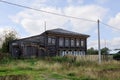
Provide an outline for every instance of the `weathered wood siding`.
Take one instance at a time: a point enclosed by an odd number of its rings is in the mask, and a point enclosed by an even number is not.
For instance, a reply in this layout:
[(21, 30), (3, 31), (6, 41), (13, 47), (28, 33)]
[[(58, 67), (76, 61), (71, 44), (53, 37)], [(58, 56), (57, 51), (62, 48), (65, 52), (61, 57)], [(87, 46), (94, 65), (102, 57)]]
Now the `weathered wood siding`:
[[(23, 57), (27, 58), (34, 57), (51, 56), (55, 56), (58, 55), (62, 56), (67, 54), (78, 55), (85, 55), (87, 50), (87, 37), (82, 35), (83, 36), (78, 35), (77, 36), (75, 32), (73, 36), (73, 32), (70, 36), (70, 34), (66, 34), (51, 32), (47, 32), (47, 31), (45, 32), (40, 35), (31, 37), (18, 40), (14, 41), (10, 44), (10, 51), (12, 54), (12, 56), (17, 57)], [(63, 45), (61, 46), (58, 44), (60, 43), (59, 40), (61, 37), (63, 40)], [(11, 44), (14, 43), (19, 44), (16, 47)]]

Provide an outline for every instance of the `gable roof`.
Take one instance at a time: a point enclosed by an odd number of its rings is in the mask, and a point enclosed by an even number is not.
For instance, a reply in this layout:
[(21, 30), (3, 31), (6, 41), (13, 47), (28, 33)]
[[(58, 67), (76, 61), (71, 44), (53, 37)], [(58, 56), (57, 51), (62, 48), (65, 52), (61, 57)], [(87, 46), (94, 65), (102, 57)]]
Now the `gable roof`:
[[(41, 34), (37, 35), (24, 38), (15, 40), (12, 41), (17, 41), (24, 40), (31, 41), (32, 40), (33, 42), (39, 42), (41, 41), (35, 38), (36, 37), (44, 37), (42, 36), (44, 33), (48, 33), (59, 34), (64, 35), (68, 35), (72, 36), (70, 35), (75, 36), (83, 36), (87, 38), (88, 37), (90, 36), (88, 35), (79, 33), (66, 30), (59, 28), (54, 29), (48, 30), (44, 32)], [(32, 39), (31, 40), (30, 40), (28, 39)], [(42, 40), (43, 40), (43, 39), (42, 38)]]
[(47, 30), (46, 33), (51, 33), (60, 34), (69, 35), (82, 36), (89, 37), (89, 35), (79, 33), (71, 31), (66, 30), (59, 28), (55, 28), (57, 29)]

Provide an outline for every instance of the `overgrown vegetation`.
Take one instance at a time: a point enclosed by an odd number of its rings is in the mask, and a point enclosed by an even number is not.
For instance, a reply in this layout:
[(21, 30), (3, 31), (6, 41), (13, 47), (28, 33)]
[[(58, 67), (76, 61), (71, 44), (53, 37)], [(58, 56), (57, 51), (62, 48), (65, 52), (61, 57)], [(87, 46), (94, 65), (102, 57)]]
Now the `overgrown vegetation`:
[[(9, 47), (8, 45), (11, 40), (15, 40), (16, 38), (16, 32), (12, 31), (8, 32), (6, 32), (4, 38), (3, 42), (2, 49), (0, 49), (0, 80), (120, 80), (120, 62), (116, 61), (111, 61), (103, 62), (102, 64), (98, 64), (96, 61), (88, 60), (87, 57), (83, 58), (77, 57), (71, 55), (67, 55), (63, 57), (58, 56), (54, 57), (48, 57), (32, 59), (15, 59), (11, 58), (9, 52), (8, 54)], [(98, 51), (91, 48), (89, 51), (90, 53), (88, 54), (96, 54), (97, 52)], [(106, 53), (105, 51), (109, 50), (105, 48), (102, 52)], [(95, 58), (94, 56), (93, 58)]]
[[(93, 48), (92, 46), (91, 48), (87, 50), (87, 54), (92, 55), (98, 54), (98, 50)], [(107, 55), (108, 54), (109, 48), (105, 47), (101, 49), (101, 54), (103, 55)]]
[(118, 60), (120, 60), (120, 50), (118, 53), (113, 55), (113, 59)]
[(2, 37), (0, 37), (2, 45), (2, 47), (0, 49), (0, 63), (2, 63), (6, 64), (7, 63), (12, 59), (10, 54), (9, 53), (9, 44), (12, 40), (16, 40), (17, 38), (17, 32), (14, 30), (5, 30), (3, 33)]
[[(101, 64), (99, 64), (96, 62), (91, 61), (87, 60), (79, 60), (81, 59), (72, 60), (72, 59), (70, 60), (68, 56), (66, 57), (62, 57), (56, 56), (58, 57), (51, 57), (53, 58), (48, 57), (44, 58), (30, 59), (10, 59), (5, 62), (3, 61), (0, 62), (0, 79), (3, 78), (5, 78), (7, 80), (12, 76), (11, 78), (13, 78), (10, 80), (25, 80), (27, 78), (29, 80), (115, 80), (120, 80), (120, 63), (117, 61), (104, 62)], [(18, 77), (17, 79), (15, 78)]]

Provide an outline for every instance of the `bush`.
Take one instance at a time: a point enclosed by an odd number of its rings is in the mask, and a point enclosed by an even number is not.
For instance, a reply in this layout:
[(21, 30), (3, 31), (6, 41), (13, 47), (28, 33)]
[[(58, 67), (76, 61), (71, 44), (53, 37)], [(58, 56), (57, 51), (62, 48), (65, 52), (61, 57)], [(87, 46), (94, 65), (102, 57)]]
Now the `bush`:
[(76, 56), (70, 54), (63, 56), (71, 63), (75, 62), (76, 60)]
[(75, 76), (75, 73), (71, 72), (66, 75), (68, 76)]
[(9, 53), (0, 53), (0, 64), (5, 64), (9, 63), (12, 59), (12, 58)]
[(57, 57), (52, 57), (52, 61), (63, 62), (69, 61), (67, 59), (67, 58), (59, 56), (55, 56)]
[(53, 62), (54, 61), (61, 62), (67, 62), (71, 63), (76, 61), (76, 56), (70, 55), (66, 55), (62, 57), (63, 56), (60, 56), (52, 57)]
[(113, 57), (114, 60), (120, 60), (120, 53), (116, 53), (118, 54), (114, 54)]

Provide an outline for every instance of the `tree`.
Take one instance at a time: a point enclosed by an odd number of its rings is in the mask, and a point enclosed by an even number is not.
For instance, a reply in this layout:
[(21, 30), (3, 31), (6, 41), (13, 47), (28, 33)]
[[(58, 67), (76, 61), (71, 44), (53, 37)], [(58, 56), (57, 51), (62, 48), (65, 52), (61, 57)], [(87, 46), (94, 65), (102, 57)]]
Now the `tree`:
[(93, 54), (91, 55), (98, 54), (98, 50), (95, 50), (92, 46), (91, 48), (87, 50), (87, 54)]
[(102, 59), (108, 61), (109, 57), (108, 58), (109, 48), (105, 47), (101, 49)]
[(6, 30), (2, 33), (5, 34), (3, 36), (3, 40), (2, 49), (1, 47), (2, 52), (6, 53), (9, 52), (9, 42), (13, 40), (16, 40), (17, 38), (17, 32), (14, 30)]
[(120, 51), (118, 52), (117, 53), (113, 55), (113, 59), (118, 60), (120, 60)]
[(109, 50), (109, 48), (105, 47), (101, 49), (101, 54), (107, 55)]

